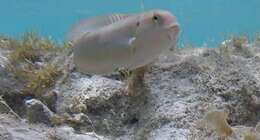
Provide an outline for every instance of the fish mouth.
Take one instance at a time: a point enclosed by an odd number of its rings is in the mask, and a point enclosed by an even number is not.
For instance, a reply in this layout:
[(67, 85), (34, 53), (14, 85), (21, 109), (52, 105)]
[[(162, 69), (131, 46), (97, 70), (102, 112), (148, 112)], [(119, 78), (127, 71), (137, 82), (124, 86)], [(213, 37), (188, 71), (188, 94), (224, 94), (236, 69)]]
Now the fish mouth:
[(178, 34), (180, 30), (180, 25), (177, 23), (173, 23), (169, 25), (168, 28), (170, 30), (173, 32), (176, 32), (174, 33)]
[(172, 25), (168, 26), (167, 30), (168, 28), (168, 37), (171, 41), (175, 41), (178, 34), (179, 34), (180, 30), (179, 24), (173, 23), (175, 24), (170, 24)]
[(170, 24), (172, 25), (168, 26), (168, 31), (167, 35), (170, 42), (171, 42), (170, 49), (174, 50), (173, 49), (175, 48), (178, 35), (180, 31), (180, 29), (179, 24), (173, 23), (175, 24)]

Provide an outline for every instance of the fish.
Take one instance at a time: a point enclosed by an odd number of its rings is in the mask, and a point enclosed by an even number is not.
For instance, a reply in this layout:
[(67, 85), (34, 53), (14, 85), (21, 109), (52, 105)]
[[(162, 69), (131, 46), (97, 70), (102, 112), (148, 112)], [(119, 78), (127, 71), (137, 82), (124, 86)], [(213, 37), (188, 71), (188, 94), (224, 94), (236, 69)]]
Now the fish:
[(158, 9), (160, 10), (154, 10), (144, 11), (137, 13), (133, 13), (127, 14), (119, 13), (93, 17), (86, 19), (80, 21), (73, 26), (67, 36), (67, 39), (73, 48), (73, 59), (77, 69), (81, 72), (87, 74), (94, 74), (101, 75), (110, 74), (118, 70), (131, 70), (142, 67), (155, 61), (159, 57), (161, 53), (173, 47), (175, 47), (180, 27), (175, 16), (170, 11)]

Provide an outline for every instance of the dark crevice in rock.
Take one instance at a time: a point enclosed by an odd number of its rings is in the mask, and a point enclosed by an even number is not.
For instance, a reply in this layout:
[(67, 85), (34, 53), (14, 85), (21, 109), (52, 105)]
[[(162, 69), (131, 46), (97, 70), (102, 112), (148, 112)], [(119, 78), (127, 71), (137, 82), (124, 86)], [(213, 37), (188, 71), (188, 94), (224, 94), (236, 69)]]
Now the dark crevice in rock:
[(16, 93), (13, 94), (9, 93), (8, 94), (3, 96), (3, 98), (13, 111), (19, 115), (19, 116), (23, 117), (27, 114), (25, 114), (26, 107), (25, 109), (24, 99), (23, 97)]

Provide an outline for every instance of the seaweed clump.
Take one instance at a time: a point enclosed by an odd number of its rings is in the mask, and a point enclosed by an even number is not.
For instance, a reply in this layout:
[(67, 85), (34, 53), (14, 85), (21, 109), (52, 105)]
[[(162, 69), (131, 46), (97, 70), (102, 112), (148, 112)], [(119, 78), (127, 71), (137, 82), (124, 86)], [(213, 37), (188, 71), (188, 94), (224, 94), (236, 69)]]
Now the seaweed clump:
[[(232, 55), (241, 56), (245, 58), (250, 58), (254, 56), (254, 54), (250, 48), (250, 46), (253, 46), (249, 43), (249, 39), (245, 36), (233, 36), (221, 43), (219, 50), (222, 55), (225, 59), (225, 60), (229, 60), (231, 56)], [(255, 45), (256, 47), (256, 42)]]
[(29, 76), (27, 74), (28, 78), (26, 84), (26, 86), (24, 90), (24, 92), (29, 93), (34, 92), (36, 96), (41, 96), (44, 92), (46, 88), (53, 86), (55, 82), (55, 78), (59, 75), (59, 73), (58, 69), (54, 65), (48, 64), (47, 65), (40, 69), (36, 69), (30, 72), (33, 74)]
[(54, 58), (56, 53), (61, 49), (55, 45), (51, 40), (38, 37), (35, 33), (31, 32), (27, 32), (21, 39), (16, 40), (10, 39), (8, 47), (9, 51), (8, 60), (9, 62), (7, 66), (8, 69), (16, 79), (23, 83), (23, 90), (21, 91), (22, 95), (29, 96), (29, 95), (37, 98), (41, 98), (45, 94), (47, 90), (55, 84), (55, 79), (60, 75), (60, 71), (57, 64), (53, 63)]
[(39, 60), (44, 54), (45, 53), (52, 51), (56, 49), (54, 43), (47, 39), (39, 38), (38, 35), (32, 32), (28, 32), (27, 34), (26, 32), (20, 40), (13, 40), (11, 41), (9, 46), (12, 50), (9, 55), (9, 61), (14, 64), (15, 63), (24, 62), (22, 61), (27, 61), (35, 62)]
[(236, 36), (238, 37), (233, 37), (232, 40), (233, 46), (239, 49), (242, 49), (243, 46), (248, 43), (248, 41), (247, 37), (243, 36)]

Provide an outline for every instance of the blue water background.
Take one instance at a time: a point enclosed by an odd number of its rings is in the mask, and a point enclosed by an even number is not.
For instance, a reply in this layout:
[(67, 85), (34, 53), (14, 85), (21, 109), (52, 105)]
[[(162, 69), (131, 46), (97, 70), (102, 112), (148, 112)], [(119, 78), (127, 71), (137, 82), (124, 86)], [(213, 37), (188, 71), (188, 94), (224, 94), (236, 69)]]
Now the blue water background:
[[(232, 35), (246, 35), (252, 38), (258, 33), (260, 32), (260, 0), (144, 0), (144, 4), (145, 10), (152, 9), (164, 9), (172, 11), (177, 17), (181, 25), (182, 31), (180, 36), (179, 43), (181, 45), (190, 43), (196, 46), (202, 46), (215, 47), (223, 40)], [(50, 37), (57, 41), (62, 42), (66, 33), (72, 24), (81, 19), (93, 16), (111, 13), (124, 12), (135, 12), (142, 11), (141, 6), (141, 0), (0, 0), (0, 34), (17, 37), (26, 31), (37, 31), (40, 35)]]

